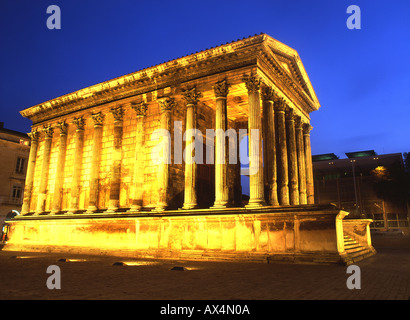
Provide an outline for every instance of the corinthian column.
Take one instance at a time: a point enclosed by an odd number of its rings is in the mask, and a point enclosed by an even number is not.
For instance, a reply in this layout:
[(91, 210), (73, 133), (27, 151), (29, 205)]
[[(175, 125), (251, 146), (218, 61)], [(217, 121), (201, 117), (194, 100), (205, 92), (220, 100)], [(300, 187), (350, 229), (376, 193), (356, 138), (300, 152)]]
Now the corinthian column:
[(36, 160), (38, 147), (39, 133), (37, 130), (35, 130), (27, 134), (31, 139), (31, 144), (27, 169), (25, 185), (23, 201), (21, 213), (23, 215), (27, 215), (30, 210), (30, 205), (32, 193), (34, 173), (35, 169)]
[(248, 205), (249, 208), (258, 207), (265, 205), (264, 194), (263, 167), (262, 140), (262, 124), (259, 91), (261, 80), (252, 74), (249, 76), (245, 76), (243, 80), (248, 91), (248, 120), (249, 142), (249, 161), (250, 193), (250, 197)]
[(299, 203), (303, 205), (307, 203), (306, 188), (306, 179), (305, 156), (304, 152), (303, 131), (303, 124), (300, 117), (296, 117), (295, 122), (296, 144), (298, 163), (298, 167), (299, 189)]
[(143, 196), (144, 174), (144, 162), (145, 132), (144, 119), (146, 115), (147, 108), (147, 104), (143, 101), (142, 103), (132, 106), (136, 113), (137, 120), (136, 137), (135, 157), (134, 174), (133, 197), (131, 206), (129, 212), (138, 212), (142, 208), (143, 204)]
[(50, 158), (52, 138), (54, 130), (50, 125), (43, 127), (44, 137), (44, 145), (42, 163), (41, 175), (40, 180), (40, 187), (37, 202), (37, 206), (35, 214), (36, 215), (43, 213), (45, 210), (46, 201), (47, 193), (47, 187), (49, 171)]
[(158, 203), (156, 207), (156, 211), (161, 211), (165, 210), (168, 206), (169, 180), (169, 167), (171, 160), (171, 154), (170, 150), (171, 144), (171, 137), (170, 133), (171, 127), (171, 111), (176, 105), (174, 98), (167, 98), (159, 102), (161, 110), (160, 121), (160, 127), (162, 131), (162, 146), (163, 144), (161, 159), (159, 159), (158, 184), (159, 188)]
[(190, 209), (197, 208), (197, 191), (196, 187), (197, 167), (195, 152), (199, 152), (195, 148), (197, 136), (196, 127), (196, 114), (197, 104), (202, 95), (199, 91), (198, 93), (195, 87), (184, 92), (184, 97), (186, 101), (186, 137), (185, 160), (185, 177), (184, 200), (183, 209)]
[(70, 206), (67, 214), (71, 214), (76, 213), (79, 209), (79, 200), (81, 184), (80, 183), (82, 164), (83, 155), (84, 137), (84, 127), (85, 123), (84, 118), (80, 117), (78, 118), (74, 118), (73, 122), (76, 126), (74, 155), (73, 172), (71, 186), (71, 193)]
[(227, 184), (228, 163), (227, 150), (225, 135), (227, 128), (227, 95), (229, 91), (227, 82), (225, 80), (217, 82), (214, 87), (214, 91), (216, 99), (216, 108), (215, 127), (216, 131), (215, 148), (215, 200), (213, 208), (225, 208), (229, 201), (229, 192)]
[(267, 189), (268, 200), (267, 200), (270, 205), (278, 206), (279, 205), (277, 193), (277, 174), (275, 128), (275, 121), (273, 108), (274, 94), (274, 90), (270, 87), (264, 87), (262, 92), (263, 108), (263, 134), (264, 136), (263, 140), (264, 162), (265, 185)]
[(308, 124), (304, 124), (304, 150), (305, 154), (306, 172), (306, 177), (307, 199), (307, 203), (310, 204), (314, 204), (314, 189), (313, 174), (312, 159), (311, 150), (310, 135), (310, 131), (314, 128)]
[(110, 185), (110, 189), (109, 206), (106, 212), (114, 212), (118, 211), (119, 207), (120, 199), (121, 175), (122, 146), (123, 126), (123, 111), (122, 107), (111, 108), (111, 112), (114, 117), (114, 145), (112, 155), (111, 176)]
[(285, 113), (285, 109), (286, 105), (284, 100), (282, 98), (275, 100), (274, 104), (275, 110), (275, 117), (277, 120), (277, 138), (278, 172), (278, 193), (279, 201), (280, 205), (289, 205), (288, 175), (288, 168), (287, 145), (286, 136)]
[(102, 111), (91, 115), (94, 122), (93, 141), (92, 155), (91, 166), (91, 171), (89, 191), (89, 202), (86, 214), (87, 213), (92, 213), (97, 211), (98, 207), (99, 181), (99, 174), (102, 142), (104, 113), (103, 115)]
[(66, 153), (67, 145), (67, 132), (68, 126), (65, 121), (63, 121), (56, 124), (60, 131), (59, 148), (56, 169), (55, 181), (53, 198), (52, 209), (50, 213), (52, 215), (57, 213), (62, 210), (62, 197), (64, 174), (64, 170)]
[(294, 117), (294, 111), (289, 107), (286, 111), (286, 122), (287, 130), (288, 158), (289, 180), (289, 185), (290, 205), (298, 205), (299, 203), (298, 171), (297, 159), (296, 144), (295, 130)]

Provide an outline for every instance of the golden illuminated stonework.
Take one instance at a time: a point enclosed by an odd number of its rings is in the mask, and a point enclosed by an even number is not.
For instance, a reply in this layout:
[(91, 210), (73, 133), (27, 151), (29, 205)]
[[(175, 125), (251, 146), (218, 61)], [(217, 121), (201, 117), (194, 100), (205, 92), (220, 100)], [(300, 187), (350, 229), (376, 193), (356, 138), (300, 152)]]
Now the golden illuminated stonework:
[[(314, 206), (313, 181), (310, 141), (310, 113), (319, 109), (320, 105), (298, 54), (295, 50), (265, 34), (260, 34), (183, 57), (85, 88), (23, 110), (21, 114), (32, 121), (32, 144), (23, 205), (21, 215), (9, 223), (8, 243), (5, 248), (11, 250), (72, 250), (80, 252), (113, 252), (145, 257), (216, 259), (284, 259), (288, 261), (348, 261), (343, 246), (343, 218), (347, 213), (333, 207)], [(244, 136), (249, 136), (249, 167), (241, 167), (240, 142)], [(242, 203), (241, 175), (249, 176), (250, 199), (248, 203)], [(368, 238), (362, 243), (372, 252)]]

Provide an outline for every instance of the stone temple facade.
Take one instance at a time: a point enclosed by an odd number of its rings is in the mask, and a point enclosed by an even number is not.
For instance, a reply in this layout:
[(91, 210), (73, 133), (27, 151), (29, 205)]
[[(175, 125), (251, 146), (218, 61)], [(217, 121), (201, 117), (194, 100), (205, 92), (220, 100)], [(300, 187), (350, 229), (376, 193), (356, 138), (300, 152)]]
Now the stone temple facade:
[[(329, 255), (336, 261), (344, 255), (342, 221), (348, 213), (332, 208), (314, 206), (312, 163), (310, 140), (310, 113), (319, 109), (320, 105), (297, 52), (266, 34), (259, 34), (176, 59), (77, 91), (23, 110), (21, 114), (32, 121), (31, 147), (21, 215), (9, 224), (9, 248), (77, 248), (79, 252), (90, 252), (94, 243), (99, 243), (99, 248), (146, 257), (252, 257), (307, 257)], [(249, 139), (249, 169), (241, 168), (240, 140), (247, 135)], [(242, 206), (241, 173), (249, 176), (250, 199), (246, 206)], [(369, 239), (365, 235), (365, 243), (370, 246)]]
[[(210, 143), (205, 136), (207, 129), (233, 129), (238, 134), (239, 129), (258, 130), (257, 149), (250, 147), (250, 162), (259, 161), (257, 173), (250, 176), (250, 206), (311, 204), (314, 200), (309, 131), (309, 113), (319, 108), (319, 103), (296, 51), (263, 34), (175, 60), (81, 90), (24, 110), (21, 114), (33, 121), (31, 154), (22, 214), (49, 214), (105, 211), (112, 212), (125, 208), (132, 211), (148, 208), (200, 208), (237, 206), (241, 195), (239, 157), (233, 161), (205, 161), (213, 142), (214, 155), (219, 158), (223, 152), (229, 153), (229, 149), (219, 137)], [(173, 144), (183, 140), (183, 133), (190, 129), (198, 129), (203, 136), (204, 146), (201, 164), (177, 161), (173, 157), (184, 153)], [(171, 156), (170, 160), (158, 165), (153, 160), (154, 149), (159, 142), (152, 134), (158, 129), (165, 129), (171, 133), (170, 153), (158, 156)], [(189, 153), (190, 141), (184, 141), (181, 148)], [(175, 132), (175, 124), (179, 125), (180, 132)]]

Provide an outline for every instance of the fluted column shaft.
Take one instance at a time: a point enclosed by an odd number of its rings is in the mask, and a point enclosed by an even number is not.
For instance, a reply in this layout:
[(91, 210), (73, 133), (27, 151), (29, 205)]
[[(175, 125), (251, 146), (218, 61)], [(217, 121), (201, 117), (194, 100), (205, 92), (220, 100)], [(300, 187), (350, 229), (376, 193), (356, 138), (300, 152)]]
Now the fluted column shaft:
[(161, 159), (159, 166), (158, 177), (158, 203), (155, 210), (160, 211), (165, 210), (168, 206), (169, 180), (169, 167), (171, 159), (170, 158), (171, 153), (170, 150), (171, 143), (170, 139), (171, 125), (171, 120), (172, 110), (176, 104), (174, 98), (168, 98), (159, 102), (161, 110), (160, 121), (160, 127), (163, 132), (162, 137), (162, 146), (163, 144)]
[(136, 137), (134, 175), (133, 192), (132, 203), (129, 212), (137, 212), (142, 208), (143, 204), (143, 196), (144, 174), (144, 157), (145, 135), (145, 128), (144, 121), (147, 109), (147, 104), (143, 102), (132, 107), (135, 110), (137, 118), (136, 131)]
[(37, 205), (35, 215), (37, 215), (44, 212), (46, 203), (47, 193), (47, 188), (49, 172), (50, 157), (51, 151), (52, 138), (54, 129), (50, 125), (43, 128), (44, 136), (44, 147), (43, 152), (42, 165), (39, 191), (37, 201)]
[(216, 100), (215, 129), (215, 197), (214, 208), (225, 208), (229, 202), (229, 192), (227, 184), (228, 164), (228, 147), (226, 143), (227, 117), (227, 101), (228, 87), (227, 82), (224, 80), (215, 84), (214, 89)]
[(53, 197), (52, 209), (50, 214), (56, 214), (62, 210), (62, 195), (64, 176), (65, 159), (66, 155), (67, 143), (67, 130), (68, 126), (64, 121), (57, 124), (57, 125), (60, 130), (59, 148), (56, 169), (55, 181)]
[(32, 193), (34, 176), (36, 160), (38, 148), (39, 131), (33, 131), (28, 134), (31, 139), (31, 144), (27, 169), (25, 185), (23, 201), (21, 212), (22, 216), (28, 214), (30, 210), (30, 205)]
[(277, 133), (277, 137), (278, 173), (278, 196), (280, 205), (289, 205), (288, 173), (288, 166), (287, 145), (286, 136), (285, 113), (285, 103), (282, 99), (278, 99), (274, 101), (275, 111), (275, 117), (277, 120), (277, 127), (276, 125)]
[(101, 112), (92, 115), (94, 123), (93, 140), (92, 154), (91, 167), (90, 181), (89, 192), (89, 201), (87, 211), (87, 213), (92, 213), (98, 210), (99, 181), (99, 174), (101, 154), (102, 143), (104, 114)]
[(305, 156), (304, 152), (303, 131), (303, 124), (301, 120), (299, 116), (295, 121), (296, 146), (297, 151), (298, 165), (299, 190), (299, 204), (307, 204), (306, 187), (306, 179)]
[(310, 136), (310, 132), (313, 127), (308, 124), (307, 123), (304, 127), (304, 149), (305, 153), (306, 173), (306, 179), (307, 199), (307, 203), (310, 204), (314, 204), (314, 190), (313, 171), (312, 160), (311, 149)]
[(114, 128), (113, 137), (114, 135), (112, 158), (111, 172), (110, 187), (109, 206), (108, 207), (107, 212), (114, 212), (118, 211), (120, 203), (121, 176), (122, 147), (123, 127), (123, 111), (122, 107), (111, 108), (111, 112), (114, 117)]
[(81, 183), (80, 184), (81, 175), (84, 141), (84, 127), (85, 121), (81, 116), (80, 118), (75, 118), (72, 122), (76, 125), (75, 142), (74, 155), (73, 172), (71, 186), (71, 195), (69, 211), (68, 210), (67, 214), (71, 214), (76, 213), (79, 209), (79, 202)]
[(262, 127), (261, 112), (259, 91), (260, 85), (260, 79), (253, 75), (248, 76), (250, 77), (244, 76), (244, 81), (248, 91), (248, 123), (249, 145), (249, 163), (250, 193), (250, 197), (248, 205), (249, 208), (257, 207), (265, 205), (264, 194), (263, 167), (262, 140)]
[(197, 190), (196, 186), (197, 170), (197, 166), (195, 154), (196, 150), (195, 149), (195, 144), (196, 134), (195, 130), (197, 129), (196, 118), (196, 112), (197, 104), (201, 96), (200, 92), (197, 92), (196, 88), (184, 91), (184, 97), (187, 103), (186, 106), (186, 130), (187, 136), (186, 140), (185, 157), (185, 177), (184, 200), (183, 209), (192, 209), (198, 207), (197, 200)]
[(286, 111), (286, 124), (288, 152), (288, 158), (289, 180), (289, 196), (291, 205), (297, 205), (299, 204), (298, 169), (297, 160), (296, 141), (295, 132), (294, 115), (293, 110), (289, 108)]
[(273, 108), (274, 94), (273, 88), (265, 87), (262, 92), (263, 108), (263, 133), (264, 137), (263, 140), (264, 162), (264, 174), (266, 179), (265, 183), (267, 190), (268, 204), (276, 206), (279, 205), (277, 193), (277, 169), (276, 152), (275, 129), (275, 120)]

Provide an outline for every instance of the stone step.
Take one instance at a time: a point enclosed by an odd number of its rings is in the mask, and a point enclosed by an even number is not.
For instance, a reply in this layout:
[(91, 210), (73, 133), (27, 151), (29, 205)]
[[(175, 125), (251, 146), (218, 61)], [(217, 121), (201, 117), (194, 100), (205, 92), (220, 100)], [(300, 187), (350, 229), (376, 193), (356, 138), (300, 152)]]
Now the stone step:
[(344, 243), (345, 251), (347, 255), (350, 262), (350, 263), (354, 263), (359, 261), (374, 254), (376, 252), (372, 249), (364, 246), (360, 244), (355, 240), (348, 236), (344, 235)]
[(368, 249), (362, 246), (358, 246), (360, 247), (357, 247), (349, 249), (345, 249), (345, 251), (349, 254), (359, 254), (361, 252), (368, 250)]

